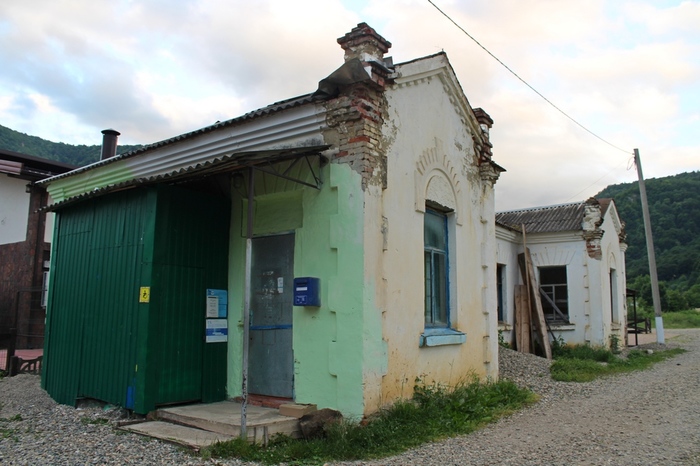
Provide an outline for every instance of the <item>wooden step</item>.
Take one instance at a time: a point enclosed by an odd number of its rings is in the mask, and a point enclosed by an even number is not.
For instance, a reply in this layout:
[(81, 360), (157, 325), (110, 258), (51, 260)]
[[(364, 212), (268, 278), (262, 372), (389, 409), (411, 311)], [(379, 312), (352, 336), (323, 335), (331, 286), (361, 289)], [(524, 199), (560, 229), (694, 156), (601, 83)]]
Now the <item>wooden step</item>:
[(215, 443), (226, 441), (233, 439), (234, 437), (217, 433), (167, 422), (157, 421), (150, 421), (141, 423), (125, 426), (120, 429), (178, 444), (197, 450)]
[[(155, 417), (159, 420), (196, 428), (231, 437), (239, 437), (241, 430), (240, 425), (241, 417), (239, 404), (230, 402), (215, 403), (166, 408), (157, 410)], [(248, 441), (259, 443), (266, 443), (268, 439), (276, 434), (283, 434), (298, 439), (301, 435), (299, 428), (298, 419), (280, 415), (276, 409), (248, 406), (246, 421)]]

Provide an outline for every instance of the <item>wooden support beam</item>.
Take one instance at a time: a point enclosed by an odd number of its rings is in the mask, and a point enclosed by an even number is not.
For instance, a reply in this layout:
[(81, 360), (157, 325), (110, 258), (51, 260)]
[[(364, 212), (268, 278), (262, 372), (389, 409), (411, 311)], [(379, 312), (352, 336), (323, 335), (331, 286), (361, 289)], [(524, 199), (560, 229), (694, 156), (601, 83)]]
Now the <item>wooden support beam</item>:
[(524, 353), (532, 353), (531, 336), (530, 304), (526, 285), (515, 285), (515, 329), (516, 347), (517, 351)]
[(532, 320), (534, 321), (537, 336), (543, 348), (544, 354), (547, 359), (552, 359), (551, 348), (547, 331), (547, 325), (545, 319), (539, 291), (539, 287), (534, 273), (534, 269), (531, 258), (529, 248), (525, 247), (525, 253), (518, 254), (518, 259), (523, 279), (530, 291)]

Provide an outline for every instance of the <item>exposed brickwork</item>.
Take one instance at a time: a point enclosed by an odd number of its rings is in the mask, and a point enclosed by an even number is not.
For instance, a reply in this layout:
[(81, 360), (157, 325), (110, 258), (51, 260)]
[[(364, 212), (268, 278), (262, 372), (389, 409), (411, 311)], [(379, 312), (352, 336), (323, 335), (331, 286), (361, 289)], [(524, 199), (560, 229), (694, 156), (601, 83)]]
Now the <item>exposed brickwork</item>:
[(364, 23), (360, 23), (356, 28), (337, 41), (345, 51), (346, 62), (359, 59), (369, 72), (366, 79), (344, 86), (337, 97), (326, 103), (328, 132), (325, 137), (339, 149), (334, 159), (335, 163), (347, 163), (356, 171), (362, 175), (362, 188), (372, 185), (380, 185), (386, 188), (386, 155), (382, 145), (382, 126), (385, 118), (387, 105), (384, 92), (388, 77), (387, 69), (382, 66), (383, 55), (392, 45)]
[(327, 103), (327, 125), (335, 132), (331, 136), (339, 150), (335, 158), (337, 163), (347, 163), (362, 175), (362, 185), (363, 189), (372, 184), (385, 184), (386, 175), (384, 166), (386, 166), (385, 155), (381, 142), (381, 128), (384, 120), (383, 115), (385, 101), (382, 89), (373, 89), (366, 84), (354, 84), (348, 92)]
[(589, 198), (586, 202), (584, 213), (583, 223), (582, 221), (583, 236), (586, 242), (586, 247), (589, 257), (598, 260), (602, 259), (601, 241), (605, 231), (599, 228), (603, 222), (603, 218), (600, 204), (596, 198)]
[(387, 53), (392, 44), (381, 36), (372, 28), (365, 23), (360, 23), (345, 35), (337, 40), (345, 52), (345, 60), (347, 61), (353, 58), (359, 58), (364, 61), (365, 57), (368, 55), (380, 60), (384, 53)]
[(40, 347), (44, 338), (28, 338), (29, 334), (43, 334), (43, 311), (36, 303), (32, 303), (32, 293), (26, 291), (21, 293), (17, 304), (18, 291), (40, 288), (42, 284), (43, 261), (48, 258), (51, 244), (43, 242), (45, 229), (46, 214), (35, 212), (46, 202), (46, 191), (37, 187), (31, 187), (29, 213), (26, 239), (22, 242), (0, 245), (0, 304), (0, 331), (16, 325), (18, 333), (17, 348)]
[(492, 150), (493, 146), (490, 142), (489, 132), (494, 123), (490, 116), (481, 108), (477, 108), (473, 110), (482, 131), (482, 141), (476, 138), (474, 141), (477, 148), (477, 152), (479, 155), (479, 164), (492, 160)]

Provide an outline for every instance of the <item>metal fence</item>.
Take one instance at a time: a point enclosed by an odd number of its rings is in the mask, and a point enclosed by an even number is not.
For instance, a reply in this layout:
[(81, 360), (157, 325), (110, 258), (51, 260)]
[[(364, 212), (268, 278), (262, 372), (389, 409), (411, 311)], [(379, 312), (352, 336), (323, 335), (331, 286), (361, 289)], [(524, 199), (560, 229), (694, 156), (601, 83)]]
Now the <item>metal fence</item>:
[(0, 312), (0, 371), (5, 375), (15, 375), (23, 372), (40, 373), (43, 356), (43, 351), (45, 320), (45, 309), (41, 288), (31, 288), (15, 291), (12, 308)]
[(6, 374), (10, 372), (9, 370), (11, 366), (12, 360), (15, 354), (15, 346), (16, 334), (13, 328), (0, 333), (0, 372)]

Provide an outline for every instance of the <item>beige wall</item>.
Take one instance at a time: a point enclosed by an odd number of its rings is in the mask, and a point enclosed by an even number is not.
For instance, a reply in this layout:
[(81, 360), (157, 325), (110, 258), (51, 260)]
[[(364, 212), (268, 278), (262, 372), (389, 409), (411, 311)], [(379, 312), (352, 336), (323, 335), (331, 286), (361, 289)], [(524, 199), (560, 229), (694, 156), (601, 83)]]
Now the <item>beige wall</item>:
[[(382, 277), (376, 277), (378, 301), (382, 307), (383, 337), (387, 345), (388, 359), (386, 373), (381, 380), (381, 398), (376, 402), (387, 402), (399, 396), (410, 396), (417, 378), (427, 383), (455, 384), (472, 373), (482, 376), (497, 376), (497, 350), (495, 300), (495, 240), (493, 229), (493, 187), (480, 178), (472, 140), (473, 125), (465, 126), (464, 98), (450, 92), (450, 71), (438, 66), (445, 63), (437, 58), (400, 70), (403, 80), (386, 92), (389, 111), (384, 133), (388, 157), (387, 189), (383, 193), (368, 192), (365, 201), (369, 216), (375, 219), (367, 239), (367, 251), (374, 250), (374, 263), (367, 263), (367, 274), (375, 267), (381, 267)], [(431, 347), (418, 347), (424, 329), (423, 217), (427, 198), (452, 209), (449, 219), (450, 302), (451, 328), (466, 335), (466, 343)], [(373, 201), (381, 195), (381, 202)]]

